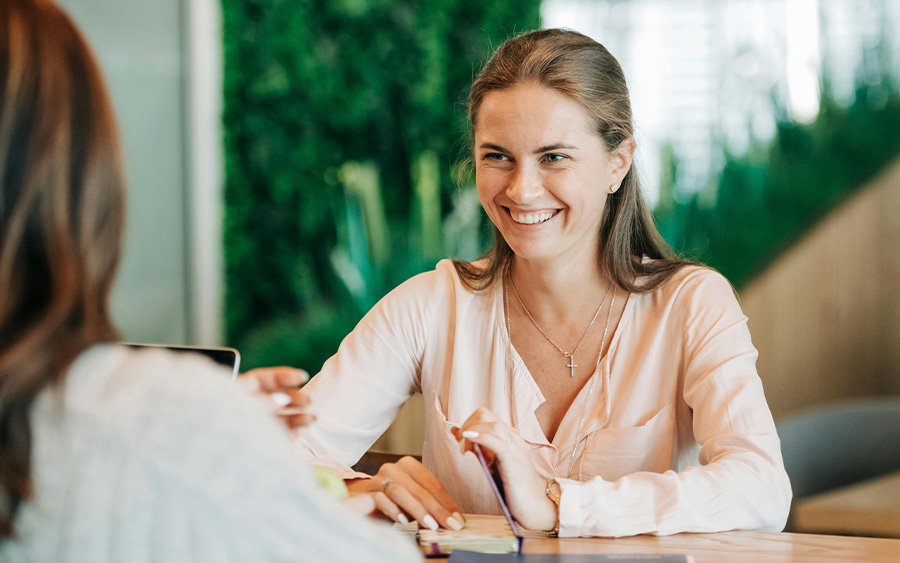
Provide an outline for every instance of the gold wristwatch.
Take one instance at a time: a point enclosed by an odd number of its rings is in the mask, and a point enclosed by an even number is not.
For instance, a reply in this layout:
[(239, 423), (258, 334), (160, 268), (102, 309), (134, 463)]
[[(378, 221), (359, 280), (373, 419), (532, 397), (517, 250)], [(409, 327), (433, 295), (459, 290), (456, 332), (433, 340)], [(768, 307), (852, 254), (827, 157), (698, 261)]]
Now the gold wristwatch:
[[(545, 493), (550, 500), (559, 508), (561, 497), (561, 487), (559, 483), (555, 478), (552, 478), (547, 481)], [(556, 525), (552, 531), (552, 535), (558, 535), (559, 529), (559, 517), (557, 517)]]
[(545, 493), (550, 500), (554, 502), (558, 507), (560, 503), (561, 495), (561, 486), (555, 478), (552, 478), (547, 481)]

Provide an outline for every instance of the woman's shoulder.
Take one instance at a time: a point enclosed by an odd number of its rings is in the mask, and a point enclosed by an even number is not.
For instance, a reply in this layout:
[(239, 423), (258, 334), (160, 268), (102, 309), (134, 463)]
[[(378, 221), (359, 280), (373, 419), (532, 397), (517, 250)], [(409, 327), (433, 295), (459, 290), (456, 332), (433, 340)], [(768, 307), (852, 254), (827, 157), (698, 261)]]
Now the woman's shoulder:
[(712, 268), (701, 265), (692, 265), (681, 269), (666, 285), (670, 306), (676, 318), (680, 318), (685, 325), (688, 335), (692, 334), (698, 338), (709, 331), (711, 327), (723, 322), (730, 324), (746, 321), (735, 289), (724, 275)]
[(671, 274), (665, 281), (652, 291), (650, 297), (658, 301), (691, 306), (700, 303), (714, 304), (723, 300), (731, 301), (735, 300), (735, 290), (729, 281), (718, 271), (706, 265), (695, 263), (690, 263), (684, 265)]
[[(473, 290), (467, 286), (461, 277), (454, 261), (449, 259), (443, 259), (437, 263), (434, 269), (413, 276), (402, 283), (389, 293), (384, 300), (389, 302), (408, 301), (424, 304), (436, 304), (446, 301), (457, 302), (461, 300), (479, 299), (489, 292)], [(465, 264), (470, 268), (477, 270), (485, 267), (484, 260)]]
[(437, 333), (443, 333), (451, 323), (462, 318), (468, 319), (473, 314), (481, 315), (485, 311), (489, 311), (496, 298), (496, 291), (474, 291), (465, 285), (451, 260), (440, 260), (432, 270), (418, 274), (406, 280), (381, 299), (369, 310), (357, 326), (353, 333), (364, 331), (385, 332), (402, 336), (407, 340), (421, 345)]
[[(114, 440), (118, 435), (125, 445), (135, 435), (164, 437), (168, 433), (190, 430), (191, 437), (220, 432), (237, 441), (252, 439), (252, 435), (265, 434), (277, 428), (277, 421), (266, 415), (255, 400), (231, 379), (231, 371), (198, 354), (176, 353), (163, 349), (134, 349), (115, 344), (105, 344), (93, 348), (82, 354), (70, 368), (59, 391), (63, 394), (64, 416), (69, 422), (78, 421), (79, 431), (91, 434), (106, 433)], [(52, 401), (45, 407), (59, 409)], [(161, 439), (158, 445), (165, 448), (166, 439)]]
[(87, 350), (72, 364), (66, 378), (67, 395), (76, 405), (81, 402), (98, 403), (133, 400), (137, 401), (137, 394), (144, 393), (159, 397), (165, 395), (177, 402), (188, 401), (213, 389), (227, 389), (233, 386), (230, 370), (199, 354), (176, 353), (163, 348), (137, 348), (116, 344), (102, 344)]
[[(321, 556), (342, 551), (331, 542), (336, 535), (365, 539), (369, 547), (384, 550), (391, 542), (381, 541), (352, 522), (317, 489), (304, 459), (292, 444), (283, 426), (259, 403), (265, 398), (251, 395), (230, 379), (230, 374), (202, 356), (174, 354), (165, 350), (135, 350), (116, 345), (101, 345), (86, 352), (73, 364), (61, 386), (40, 397), (36, 418), (35, 462), (38, 494), (24, 508), (36, 538), (47, 537), (76, 524), (70, 508), (58, 499), (80, 499), (78, 530), (90, 529), (152, 542), (147, 526), (134, 526), (134, 519), (112, 519), (119, 501), (138, 498), (154, 520), (153, 530), (174, 530), (170, 523), (196, 520), (207, 524), (220, 537), (218, 551), (205, 538), (183, 537), (167, 548), (174, 553), (221, 552), (221, 545), (240, 546), (240, 553), (287, 560), (305, 552)], [(270, 531), (289, 527), (290, 522), (301, 531), (275, 546), (262, 540)], [(92, 463), (83, 463), (87, 451)]]
[(683, 266), (675, 272), (667, 283), (678, 288), (696, 288), (705, 285), (724, 285), (731, 287), (730, 282), (719, 272), (713, 268), (700, 263), (690, 263)]
[[(145, 473), (159, 476), (158, 485), (175, 484), (222, 503), (229, 496), (209, 489), (206, 481), (227, 464), (229, 478), (253, 479), (265, 474), (285, 473), (284, 468), (293, 464), (289, 438), (280, 422), (263, 407), (261, 396), (253, 396), (231, 379), (231, 371), (200, 355), (173, 352), (163, 349), (133, 349), (114, 344), (96, 346), (79, 358), (69, 371), (60, 390), (64, 394), (61, 401), (54, 401), (52, 395), (43, 405), (45, 426), (64, 443), (101, 444), (111, 452), (140, 461)], [(228, 464), (235, 454), (243, 459), (241, 466)]]

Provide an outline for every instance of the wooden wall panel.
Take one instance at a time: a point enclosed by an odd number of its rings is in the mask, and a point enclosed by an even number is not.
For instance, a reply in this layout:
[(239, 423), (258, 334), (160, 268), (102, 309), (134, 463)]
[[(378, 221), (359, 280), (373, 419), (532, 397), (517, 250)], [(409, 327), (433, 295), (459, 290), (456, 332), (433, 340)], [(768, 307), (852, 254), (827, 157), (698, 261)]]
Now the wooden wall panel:
[(881, 258), (881, 270), (879, 275), (885, 282), (885, 306), (884, 311), (886, 331), (884, 335), (885, 348), (878, 376), (878, 390), (883, 394), (900, 394), (900, 162), (891, 175), (884, 178), (883, 197), (881, 207), (884, 241), (882, 245), (885, 254)]
[(815, 404), (848, 397), (900, 392), (900, 300), (896, 294), (900, 283), (900, 166), (900, 161), (825, 219), (752, 282), (741, 291), (741, 299), (755, 343), (760, 353), (758, 367), (771, 408), (777, 418)]

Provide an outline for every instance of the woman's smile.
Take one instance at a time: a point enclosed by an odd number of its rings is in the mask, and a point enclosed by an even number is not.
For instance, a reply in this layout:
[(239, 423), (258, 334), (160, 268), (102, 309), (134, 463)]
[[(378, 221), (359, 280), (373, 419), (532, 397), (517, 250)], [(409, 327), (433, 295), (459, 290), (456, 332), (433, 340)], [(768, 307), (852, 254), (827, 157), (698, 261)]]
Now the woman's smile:
[(548, 210), (533, 210), (527, 211), (519, 210), (515, 210), (511, 208), (505, 207), (505, 209), (513, 221), (520, 225), (538, 225), (546, 222), (553, 218), (559, 213), (560, 209)]

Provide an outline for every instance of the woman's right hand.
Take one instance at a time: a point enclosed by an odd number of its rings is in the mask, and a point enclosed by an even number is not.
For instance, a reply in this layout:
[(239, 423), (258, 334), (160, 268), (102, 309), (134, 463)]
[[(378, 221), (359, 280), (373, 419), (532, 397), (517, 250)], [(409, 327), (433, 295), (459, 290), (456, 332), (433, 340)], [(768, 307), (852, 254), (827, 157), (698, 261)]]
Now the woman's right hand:
[(434, 530), (440, 526), (450, 530), (459, 530), (465, 525), (465, 521), (450, 494), (432, 473), (413, 457), (406, 456), (394, 463), (384, 463), (373, 478), (353, 480), (347, 484), (351, 492), (383, 493), (387, 500), (382, 499), (377, 504), (377, 508), (393, 521), (404, 523), (409, 521), (408, 516), (416, 520), (425, 527)]
[(316, 418), (310, 407), (310, 398), (300, 387), (309, 380), (309, 375), (304, 370), (288, 367), (263, 367), (249, 370), (238, 377), (237, 381), (248, 393), (266, 395), (268, 400), (262, 402), (268, 410), (279, 415), (289, 430), (293, 431), (299, 428), (312, 424)]

